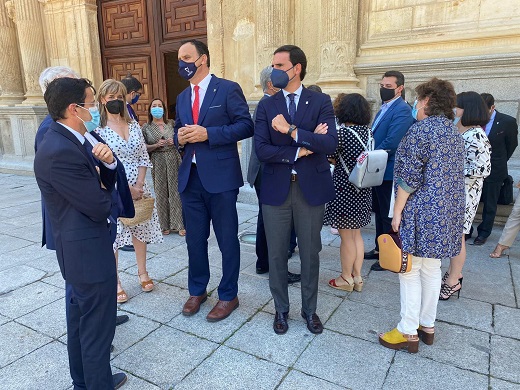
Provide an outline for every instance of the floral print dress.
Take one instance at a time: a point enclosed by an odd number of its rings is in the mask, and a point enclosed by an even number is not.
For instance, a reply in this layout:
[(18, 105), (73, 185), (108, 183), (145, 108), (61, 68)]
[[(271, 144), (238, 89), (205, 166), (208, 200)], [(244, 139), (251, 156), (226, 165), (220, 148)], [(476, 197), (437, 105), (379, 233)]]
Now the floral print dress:
[[(141, 129), (137, 122), (134, 121), (129, 124), (129, 137), (127, 142), (116, 132), (107, 126), (95, 130), (107, 143), (112, 150), (123, 164), (125, 169), (128, 182), (130, 186), (135, 185), (138, 177), (138, 168), (143, 167), (152, 168)], [(126, 226), (118, 219), (117, 224), (117, 232), (116, 239), (114, 243), (114, 251), (125, 245), (132, 245), (132, 235), (142, 242), (151, 243), (159, 243), (163, 241), (155, 205), (151, 219), (132, 227)], [(144, 188), (144, 196), (150, 196), (152, 195), (145, 181)]]
[(465, 207), (464, 234), (469, 234), (471, 229), (472, 224), (477, 211), (482, 192), (484, 179), (491, 173), (491, 145), (484, 131), (479, 127), (472, 127), (461, 134), (464, 141), (466, 156), (464, 167), (466, 200)]
[(430, 116), (412, 125), (399, 144), (396, 154), (394, 177), (396, 185), (400, 187), (410, 194), (403, 211), (400, 229), (403, 251), (418, 257), (436, 258), (436, 259), (452, 257), (460, 253), (464, 218), (465, 195), (464, 188), (464, 162), (465, 158), (464, 143), (454, 124), (446, 116)]

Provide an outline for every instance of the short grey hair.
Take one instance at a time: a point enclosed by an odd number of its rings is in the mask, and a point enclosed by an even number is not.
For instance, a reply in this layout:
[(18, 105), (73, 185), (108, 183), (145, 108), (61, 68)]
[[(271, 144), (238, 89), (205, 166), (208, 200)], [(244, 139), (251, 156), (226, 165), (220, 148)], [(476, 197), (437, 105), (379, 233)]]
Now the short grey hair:
[(262, 70), (260, 74), (260, 84), (264, 93), (268, 88), (267, 84), (270, 80), (271, 82), (271, 72), (272, 74), (273, 67), (270, 65), (263, 69)]
[(69, 77), (79, 79), (80, 75), (75, 71), (69, 67), (65, 66), (52, 66), (54, 67), (49, 67), (43, 70), (39, 78), (39, 84), (42, 90), (42, 92), (44, 95), (48, 85), (55, 79), (65, 77)]

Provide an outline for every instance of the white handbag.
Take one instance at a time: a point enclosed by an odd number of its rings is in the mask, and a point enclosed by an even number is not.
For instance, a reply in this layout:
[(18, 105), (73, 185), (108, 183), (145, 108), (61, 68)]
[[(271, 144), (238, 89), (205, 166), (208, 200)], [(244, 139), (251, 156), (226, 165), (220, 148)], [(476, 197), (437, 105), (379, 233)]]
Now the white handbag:
[(343, 166), (349, 177), (349, 181), (357, 188), (367, 188), (382, 185), (383, 180), (388, 158), (388, 153), (384, 150), (374, 150), (374, 140), (371, 134), (369, 134), (367, 145), (365, 145), (357, 133), (349, 127), (345, 128), (350, 131), (357, 139), (361, 144), (365, 150), (360, 154), (356, 160), (356, 164), (351, 173), (340, 154), (339, 159)]

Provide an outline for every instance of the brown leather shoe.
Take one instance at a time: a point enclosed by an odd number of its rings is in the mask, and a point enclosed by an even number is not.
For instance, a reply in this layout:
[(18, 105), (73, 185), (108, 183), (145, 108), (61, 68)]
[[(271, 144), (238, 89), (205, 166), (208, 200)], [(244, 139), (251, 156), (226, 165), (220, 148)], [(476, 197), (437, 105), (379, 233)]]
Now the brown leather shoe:
[(225, 301), (219, 300), (212, 310), (208, 313), (207, 317), (207, 321), (212, 322), (216, 322), (224, 319), (228, 317), (239, 305), (238, 297), (236, 297), (230, 301)]
[(182, 312), (183, 316), (191, 316), (195, 314), (199, 311), (200, 307), (200, 305), (206, 301), (207, 299), (207, 293), (206, 291), (203, 295), (199, 296), (190, 296), (189, 298), (184, 305)]

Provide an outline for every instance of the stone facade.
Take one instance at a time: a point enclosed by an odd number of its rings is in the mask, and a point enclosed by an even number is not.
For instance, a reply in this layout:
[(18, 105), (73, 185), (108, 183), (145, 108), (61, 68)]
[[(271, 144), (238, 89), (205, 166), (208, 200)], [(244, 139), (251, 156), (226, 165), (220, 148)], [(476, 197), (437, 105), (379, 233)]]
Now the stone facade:
[[(365, 95), (377, 111), (378, 83), (384, 71), (395, 68), (406, 75), (406, 98), (410, 103), (414, 98), (414, 86), (434, 76), (451, 80), (457, 91), (471, 90), (493, 93), (498, 109), (519, 119), (520, 113), (520, 98), (517, 92), (520, 88), (520, 3), (516, 0), (502, 0), (497, 8), (495, 0), (212, 0), (206, 2), (208, 41), (212, 58), (212, 73), (240, 82), (253, 110), (255, 102), (263, 95), (258, 81), (260, 69), (270, 64), (274, 48), (287, 43), (299, 45), (307, 54), (308, 66), (305, 84), (317, 84), (333, 97), (340, 92), (359, 92)], [(0, 50), (11, 55), (0, 57), (0, 170), (32, 171), (32, 144), (37, 125), (44, 112), (39, 106), (43, 104), (37, 83), (39, 73), (47, 66), (67, 64), (98, 86), (102, 80), (96, 0), (0, 0)], [(520, 171), (520, 150), (509, 165)], [(247, 164), (249, 145), (245, 142), (243, 148), (243, 164)]]

